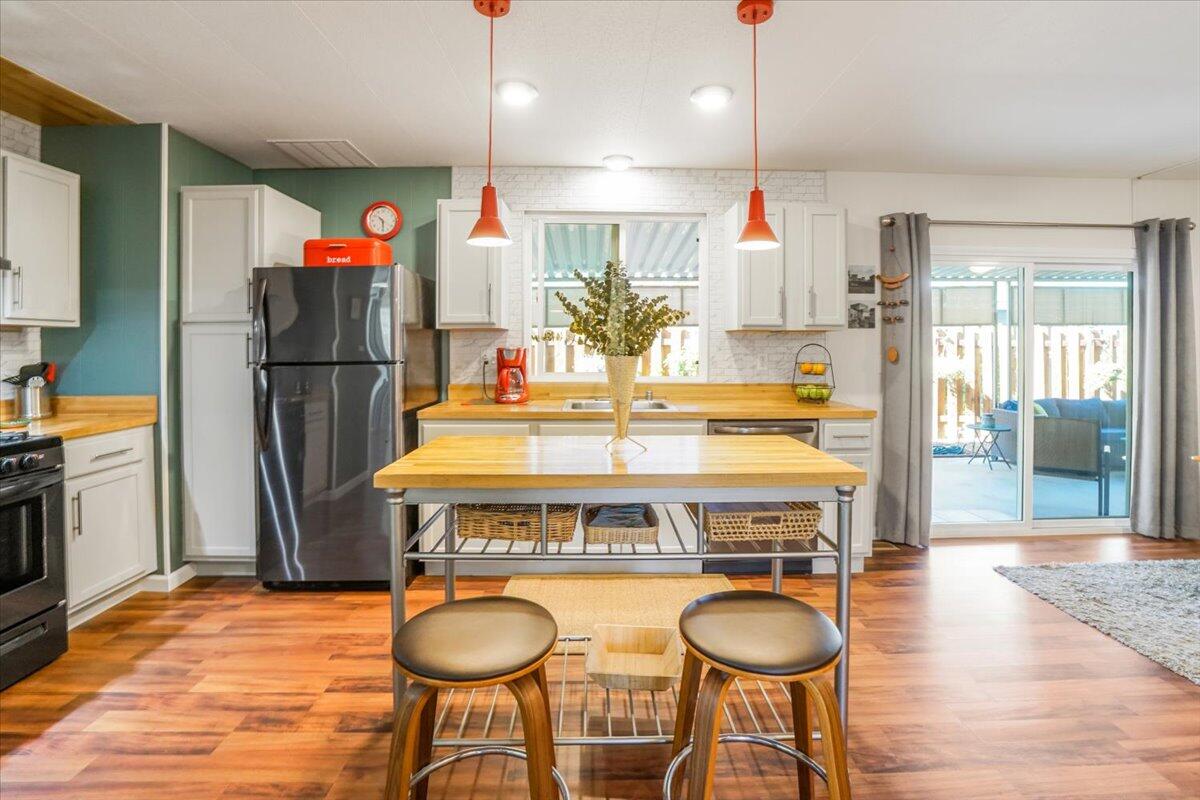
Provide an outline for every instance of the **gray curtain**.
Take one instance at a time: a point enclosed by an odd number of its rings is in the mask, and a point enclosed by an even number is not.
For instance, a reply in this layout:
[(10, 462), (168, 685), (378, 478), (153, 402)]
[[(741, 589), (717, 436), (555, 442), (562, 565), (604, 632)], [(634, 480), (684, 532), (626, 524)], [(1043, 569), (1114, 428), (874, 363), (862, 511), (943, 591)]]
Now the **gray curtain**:
[(1189, 241), (1189, 220), (1154, 220), (1138, 223), (1134, 231), (1137, 256), (1138, 356), (1135, 366), (1137, 405), (1132, 445), (1131, 484), (1131, 527), (1135, 532), (1155, 538), (1200, 538), (1200, 465), (1189, 458), (1200, 451), (1198, 427), (1194, 285), (1197, 278), (1191, 260)]
[[(899, 290), (879, 289), (882, 300), (908, 299), (910, 305), (881, 309), (878, 315), (882, 331), (882, 409), (879, 422), (882, 451), (882, 465), (876, 510), (876, 525), (879, 538), (896, 543), (925, 547), (929, 544), (932, 485), (932, 366), (931, 263), (927, 215), (895, 212), (891, 227), (881, 227), (881, 273), (887, 277), (909, 273), (910, 277)], [(898, 360), (891, 364), (886, 355), (893, 346), (898, 352)], [(901, 316), (903, 322), (883, 323), (882, 316)]]

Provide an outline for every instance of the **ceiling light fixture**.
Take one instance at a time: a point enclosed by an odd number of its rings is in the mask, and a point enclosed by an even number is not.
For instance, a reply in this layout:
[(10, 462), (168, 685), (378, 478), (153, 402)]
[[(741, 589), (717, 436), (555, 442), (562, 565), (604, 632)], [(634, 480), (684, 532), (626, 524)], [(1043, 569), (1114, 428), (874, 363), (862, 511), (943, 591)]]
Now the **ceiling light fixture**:
[(624, 171), (628, 169), (632, 166), (633, 160), (631, 156), (620, 154), (613, 154), (603, 157), (602, 162), (603, 166), (611, 171), (618, 172)]
[(724, 108), (729, 102), (733, 94), (732, 88), (720, 85), (706, 85), (695, 89), (690, 96), (691, 102), (706, 111), (712, 112)]
[(764, 195), (759, 185), (758, 162), (757, 91), (757, 26), (773, 15), (773, 0), (740, 0), (737, 7), (738, 20), (752, 27), (753, 89), (754, 186), (750, 193), (747, 220), (735, 245), (736, 250), (766, 250), (780, 247), (780, 243), (766, 219)]
[[(488, 127), (487, 181), (482, 190), (480, 216), (467, 238), (467, 244), (482, 247), (499, 247), (511, 245), (512, 240), (499, 216), (497, 194), (492, 182), (492, 158), (493, 92), (489, 91)], [(494, 20), (508, 13), (510, 6), (510, 0), (473, 0), (474, 8), (489, 19), (489, 88), (493, 86), (494, 66)]]
[(496, 84), (496, 92), (502, 101), (508, 106), (520, 107), (528, 105), (540, 95), (535, 86), (526, 82), (517, 80), (507, 80)]

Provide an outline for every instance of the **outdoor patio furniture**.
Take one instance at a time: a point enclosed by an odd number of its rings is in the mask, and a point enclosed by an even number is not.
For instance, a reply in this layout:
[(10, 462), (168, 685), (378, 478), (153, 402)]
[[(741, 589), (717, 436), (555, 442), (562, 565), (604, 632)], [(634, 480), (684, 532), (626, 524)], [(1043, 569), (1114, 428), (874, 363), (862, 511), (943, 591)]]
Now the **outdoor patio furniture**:
[(1011, 432), (1012, 428), (1006, 425), (992, 424), (994, 425), (981, 424), (967, 424), (968, 428), (973, 430), (978, 441), (974, 450), (967, 463), (972, 463), (977, 458), (983, 458), (989, 469), (993, 469), (993, 462), (1000, 461), (1005, 464), (1011, 471), (1012, 467), (999, 443), (998, 438), (1001, 434)]
[[(1109, 512), (1109, 485), (1111, 472), (1124, 470), (1127, 443), (1126, 404), (1124, 400), (1106, 401), (1095, 398), (1080, 400), (1056, 398), (1045, 398), (1034, 401), (1046, 414), (1034, 416), (1033, 473), (1097, 482), (1098, 515), (1107, 516)], [(1010, 408), (997, 407), (994, 412), (998, 424), (1012, 429), (998, 435), (998, 444), (1007, 458), (1015, 459), (1018, 452), (1020, 413), (1014, 402)]]

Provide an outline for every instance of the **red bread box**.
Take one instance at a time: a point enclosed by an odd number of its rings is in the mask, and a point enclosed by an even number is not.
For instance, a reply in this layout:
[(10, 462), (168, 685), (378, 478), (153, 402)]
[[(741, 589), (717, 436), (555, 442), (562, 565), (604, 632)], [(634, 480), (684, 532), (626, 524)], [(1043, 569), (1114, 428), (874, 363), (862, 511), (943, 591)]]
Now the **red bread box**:
[(304, 266), (379, 266), (392, 264), (392, 249), (388, 243), (373, 238), (324, 238), (307, 240), (304, 245)]

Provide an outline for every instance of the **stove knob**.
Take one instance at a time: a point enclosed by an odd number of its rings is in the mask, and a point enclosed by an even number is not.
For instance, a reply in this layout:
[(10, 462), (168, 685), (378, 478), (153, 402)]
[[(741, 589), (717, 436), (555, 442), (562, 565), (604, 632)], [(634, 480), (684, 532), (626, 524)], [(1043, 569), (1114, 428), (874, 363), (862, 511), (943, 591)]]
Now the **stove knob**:
[(5, 458), (0, 460), (0, 475), (8, 475), (13, 473), (16, 471), (18, 463), (16, 458)]
[(35, 468), (39, 465), (43, 458), (43, 455), (39, 453), (29, 453), (21, 456), (18, 465), (21, 470), (30, 470)]

